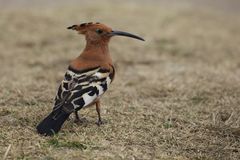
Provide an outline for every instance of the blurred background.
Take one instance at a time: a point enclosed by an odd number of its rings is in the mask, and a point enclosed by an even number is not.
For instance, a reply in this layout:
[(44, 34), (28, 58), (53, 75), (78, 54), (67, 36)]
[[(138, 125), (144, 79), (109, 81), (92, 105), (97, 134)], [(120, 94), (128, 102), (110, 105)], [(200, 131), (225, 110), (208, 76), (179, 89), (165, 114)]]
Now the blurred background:
[[(234, 0), (111, 0), (82, 0), (54, 1), (40, 0), (0, 0), (0, 116), (0, 160), (4, 155), (8, 159), (140, 159), (240, 159), (240, 64), (240, 0)], [(110, 49), (116, 70), (116, 78), (110, 89), (103, 98), (103, 117), (109, 122), (100, 128), (95, 125), (96, 115), (95, 108), (89, 108), (81, 111), (81, 115), (89, 120), (85, 125), (74, 124), (72, 119), (67, 122), (59, 135), (51, 138), (40, 137), (36, 134), (35, 127), (44, 116), (51, 111), (56, 90), (63, 77), (70, 60), (78, 56), (86, 43), (84, 37), (66, 29), (70, 25), (83, 23), (84, 22), (101, 22), (115, 29), (137, 34), (145, 38), (145, 43), (121, 37), (113, 38), (110, 43)], [(6, 152), (9, 145), (11, 150)]]

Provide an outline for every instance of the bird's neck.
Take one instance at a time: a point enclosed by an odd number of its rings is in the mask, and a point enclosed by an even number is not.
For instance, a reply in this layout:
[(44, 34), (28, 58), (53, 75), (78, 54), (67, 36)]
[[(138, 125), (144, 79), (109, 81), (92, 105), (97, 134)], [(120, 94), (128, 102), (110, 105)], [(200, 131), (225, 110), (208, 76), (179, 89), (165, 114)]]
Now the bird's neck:
[(87, 52), (91, 51), (89, 52), (95, 52), (93, 53), (99, 52), (99, 54), (108, 54), (109, 52), (108, 43), (106, 42), (95, 42), (87, 41), (86, 44), (86, 46), (83, 52)]
[(81, 52), (80, 56), (75, 59), (71, 62), (70, 67), (77, 70), (81, 70), (89, 68), (93, 68), (99, 66), (106, 68), (108, 68), (113, 65), (112, 62), (111, 56), (110, 56), (108, 47), (108, 43), (97, 43), (87, 42), (86, 46), (82, 53)]
[(80, 57), (90, 61), (103, 61), (107, 62), (112, 63), (112, 62), (109, 52), (108, 42), (99, 42), (95, 43), (90, 41), (87, 41), (86, 46), (82, 53), (81, 53)]

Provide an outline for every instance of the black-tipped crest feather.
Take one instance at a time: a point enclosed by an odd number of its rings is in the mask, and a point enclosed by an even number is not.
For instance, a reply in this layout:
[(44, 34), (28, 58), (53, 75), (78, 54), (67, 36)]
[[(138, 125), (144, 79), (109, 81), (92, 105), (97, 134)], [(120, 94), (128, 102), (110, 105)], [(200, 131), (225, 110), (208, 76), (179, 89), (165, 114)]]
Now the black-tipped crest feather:
[[(87, 23), (82, 23), (79, 25), (73, 25), (66, 28), (68, 29), (76, 30), (80, 27), (84, 27), (94, 24), (93, 22), (89, 22)], [(101, 24), (98, 22), (94, 23), (97, 24)]]
[(68, 27), (67, 28), (67, 29), (71, 29), (76, 30), (77, 26), (78, 25), (73, 25)]

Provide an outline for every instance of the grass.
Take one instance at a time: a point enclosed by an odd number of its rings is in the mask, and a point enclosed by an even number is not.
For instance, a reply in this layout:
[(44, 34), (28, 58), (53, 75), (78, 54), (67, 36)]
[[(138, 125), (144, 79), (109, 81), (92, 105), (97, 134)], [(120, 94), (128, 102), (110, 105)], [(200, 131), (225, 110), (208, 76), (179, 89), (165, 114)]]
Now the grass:
[[(240, 29), (239, 12), (234, 12), (221, 11), (216, 7), (199, 8), (198, 6), (177, 2), (175, 4), (155, 2), (150, 3), (142, 2), (137, 4), (133, 1), (118, 5), (111, 1), (98, 2), (86, 2), (53, 6), (28, 6), (4, 8), (0, 12), (0, 62), (1, 66), (0, 91), (0, 157), (3, 157), (10, 144), (11, 146), (6, 159), (154, 159), (179, 159), (240, 159), (240, 99), (240, 62), (239, 58), (240, 46)], [(114, 38), (109, 45), (116, 69), (116, 78), (110, 89), (102, 99), (103, 118), (108, 122), (99, 128), (95, 123), (97, 115), (94, 107), (82, 110), (80, 114), (89, 120), (82, 125), (73, 124), (73, 117), (65, 123), (61, 132), (53, 137), (42, 137), (37, 134), (35, 128), (39, 121), (51, 111), (53, 102), (57, 87), (63, 76), (69, 61), (78, 55), (84, 46), (84, 38), (73, 32), (65, 29), (70, 25), (87, 21), (99, 21), (107, 24), (114, 28), (138, 34), (146, 38), (146, 43), (123, 38)]]
[(77, 141), (70, 142), (66, 140), (62, 141), (57, 140), (59, 139), (53, 138), (51, 139), (49, 139), (48, 144), (50, 146), (54, 146), (52, 147), (58, 148), (63, 147), (72, 149), (70, 148), (84, 150), (82, 149), (87, 149), (87, 147), (81, 143)]

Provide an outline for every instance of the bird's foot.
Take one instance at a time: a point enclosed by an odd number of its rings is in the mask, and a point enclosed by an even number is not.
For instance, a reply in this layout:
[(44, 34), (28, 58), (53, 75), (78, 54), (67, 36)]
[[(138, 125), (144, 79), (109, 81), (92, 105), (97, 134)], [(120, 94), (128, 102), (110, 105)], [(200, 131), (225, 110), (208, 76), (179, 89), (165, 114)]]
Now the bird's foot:
[(107, 123), (107, 121), (105, 120), (99, 120), (95, 123), (99, 126)]
[(74, 123), (81, 124), (88, 122), (86, 118), (76, 118), (74, 121)]

